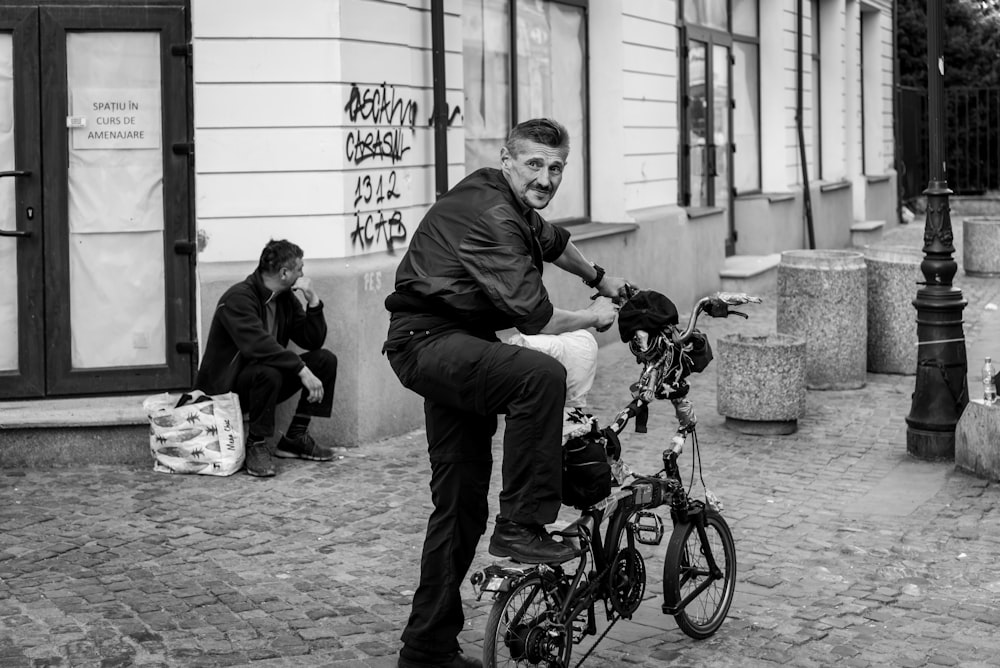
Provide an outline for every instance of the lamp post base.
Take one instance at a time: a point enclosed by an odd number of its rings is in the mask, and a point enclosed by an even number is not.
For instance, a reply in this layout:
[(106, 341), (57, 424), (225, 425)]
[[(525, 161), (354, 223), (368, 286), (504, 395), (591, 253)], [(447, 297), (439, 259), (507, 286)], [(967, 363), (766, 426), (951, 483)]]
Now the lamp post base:
[(907, 452), (911, 455), (920, 459), (929, 461), (940, 460), (953, 460), (955, 455), (955, 431), (944, 432), (924, 430), (908, 427), (906, 436), (907, 444)]

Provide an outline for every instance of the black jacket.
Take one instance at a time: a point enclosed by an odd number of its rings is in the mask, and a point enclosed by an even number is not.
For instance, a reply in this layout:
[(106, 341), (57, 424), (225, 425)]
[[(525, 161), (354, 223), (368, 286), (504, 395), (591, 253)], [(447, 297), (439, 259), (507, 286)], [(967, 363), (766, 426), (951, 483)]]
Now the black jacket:
[(534, 210), (519, 201), (501, 172), (493, 168), (483, 168), (472, 173), (439, 199), (428, 211), (417, 228), (396, 272), (395, 291), (386, 300), (386, 308), (393, 313), (386, 349), (391, 350), (414, 329), (452, 326), (486, 334), (513, 327), (526, 334), (537, 334), (551, 319), (553, 307), (542, 281), (543, 264), (561, 256), (569, 241), (570, 233), (547, 222)]
[(299, 355), (286, 348), (290, 340), (305, 350), (316, 350), (323, 346), (328, 332), (322, 302), (315, 308), (303, 308), (298, 298), (290, 290), (275, 296), (276, 333), (272, 336), (265, 326), (266, 303), (272, 292), (265, 286), (258, 270), (243, 281), (232, 286), (220, 298), (212, 320), (195, 387), (210, 395), (232, 391), (238, 373), (250, 362), (272, 366), (286, 373), (297, 373), (304, 365)]

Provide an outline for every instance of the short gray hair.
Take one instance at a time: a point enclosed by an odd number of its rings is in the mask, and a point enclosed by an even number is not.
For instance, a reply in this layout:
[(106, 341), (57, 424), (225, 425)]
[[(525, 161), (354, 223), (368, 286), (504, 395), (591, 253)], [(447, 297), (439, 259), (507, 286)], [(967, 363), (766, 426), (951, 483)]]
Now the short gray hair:
[(563, 150), (568, 153), (570, 146), (569, 133), (563, 125), (551, 119), (545, 118), (536, 118), (519, 123), (509, 131), (504, 147), (513, 155), (517, 155), (520, 142), (528, 141)]

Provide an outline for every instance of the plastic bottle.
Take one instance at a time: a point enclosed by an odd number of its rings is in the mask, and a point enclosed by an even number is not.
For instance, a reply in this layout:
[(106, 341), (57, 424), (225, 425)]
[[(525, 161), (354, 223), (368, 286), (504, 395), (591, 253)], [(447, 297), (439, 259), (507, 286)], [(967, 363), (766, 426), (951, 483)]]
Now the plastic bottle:
[(982, 380), (984, 391), (984, 401), (987, 405), (991, 405), (995, 403), (997, 398), (996, 386), (994, 381), (994, 377), (996, 373), (993, 365), (991, 357), (986, 357), (982, 372)]

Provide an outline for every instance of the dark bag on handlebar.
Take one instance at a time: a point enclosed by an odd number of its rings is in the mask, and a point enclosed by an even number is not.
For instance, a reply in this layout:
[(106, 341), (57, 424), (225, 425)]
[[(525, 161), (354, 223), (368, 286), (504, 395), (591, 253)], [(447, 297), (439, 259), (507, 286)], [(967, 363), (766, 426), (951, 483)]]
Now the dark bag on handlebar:
[(689, 357), (692, 372), (699, 373), (705, 369), (713, 359), (713, 353), (707, 335), (695, 329), (688, 343), (690, 350), (684, 352)]
[(584, 435), (568, 440), (563, 447), (563, 474), (562, 489), (563, 503), (582, 510), (597, 503), (610, 495), (612, 476), (609, 460), (609, 448), (617, 447), (619, 454), (621, 449), (616, 436), (613, 444), (609, 442), (606, 431), (594, 429)]
[(651, 290), (644, 290), (638, 292), (623, 304), (618, 314), (618, 322), (620, 335), (622, 342), (629, 342), (637, 330), (643, 330), (653, 335), (672, 325), (677, 325), (679, 321), (677, 309), (671, 300), (662, 294)]

